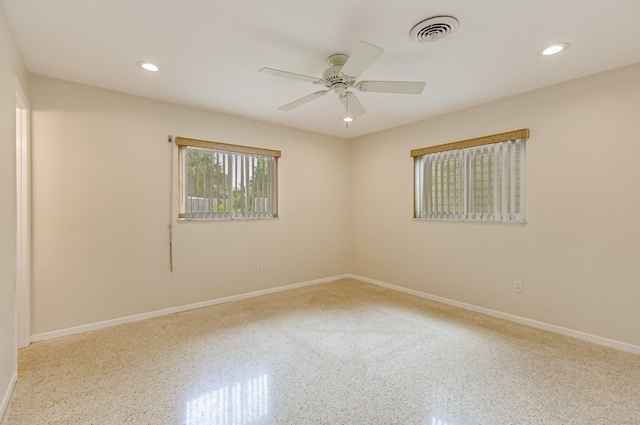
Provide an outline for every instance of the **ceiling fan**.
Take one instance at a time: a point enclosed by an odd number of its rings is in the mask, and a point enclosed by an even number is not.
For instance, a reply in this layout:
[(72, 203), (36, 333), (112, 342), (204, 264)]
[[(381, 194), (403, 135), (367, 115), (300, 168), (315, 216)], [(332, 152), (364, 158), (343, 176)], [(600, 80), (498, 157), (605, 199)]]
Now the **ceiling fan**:
[(340, 54), (331, 55), (328, 59), (330, 67), (325, 70), (320, 78), (269, 68), (261, 68), (259, 72), (270, 75), (303, 81), (325, 86), (326, 90), (318, 91), (280, 107), (280, 110), (289, 111), (321, 97), (330, 92), (336, 93), (346, 110), (345, 120), (365, 114), (366, 110), (356, 96), (350, 89), (356, 89), (363, 92), (370, 92), (404, 94), (421, 94), (425, 86), (425, 82), (389, 81), (357, 81), (357, 77), (369, 67), (385, 50), (365, 41), (361, 41), (351, 56)]

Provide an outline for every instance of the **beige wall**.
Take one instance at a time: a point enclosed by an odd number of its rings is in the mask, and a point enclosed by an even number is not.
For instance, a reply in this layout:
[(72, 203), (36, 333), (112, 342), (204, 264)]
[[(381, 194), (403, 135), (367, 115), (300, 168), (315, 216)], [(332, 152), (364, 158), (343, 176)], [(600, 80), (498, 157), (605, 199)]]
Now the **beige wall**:
[[(33, 334), (57, 330), (113, 318), (351, 272), (380, 281), (640, 346), (636, 323), (640, 322), (637, 248), (640, 226), (634, 215), (640, 204), (636, 194), (640, 179), (636, 164), (640, 148), (633, 126), (640, 110), (640, 65), (634, 65), (349, 141), (182, 107), (42, 77), (32, 77), (34, 165), (34, 207)], [(413, 221), (413, 170), (410, 149), (522, 128), (531, 128), (527, 162), (527, 225), (510, 225)], [(168, 134), (280, 149), (280, 220), (263, 222), (176, 223), (175, 240), (175, 273), (168, 273), (167, 247), (169, 159)], [(524, 294), (518, 295), (512, 290), (515, 279), (524, 282)], [(265, 273), (255, 273), (256, 262), (264, 263)]]
[[(637, 216), (640, 209), (640, 139), (638, 131), (640, 112), (640, 65), (634, 65), (543, 89), (353, 140), (351, 152), (352, 224), (354, 257), (353, 272), (369, 278), (492, 309), (632, 344), (639, 345), (640, 301), (640, 221)], [(409, 155), (411, 149), (450, 142), (527, 127), (532, 130), (527, 149), (527, 225), (518, 225), (442, 222), (420, 222), (412, 220), (413, 202), (413, 162)], [(519, 295), (512, 292), (515, 279), (524, 282), (524, 293)]]
[(6, 392), (16, 368), (14, 282), (16, 250), (16, 174), (15, 162), (16, 156), (14, 77), (17, 77), (23, 89), (28, 92), (28, 76), (2, 8), (0, 7), (0, 386), (0, 404)]
[[(32, 333), (37, 334), (155, 310), (348, 273), (350, 268), (349, 147), (346, 140), (188, 108), (38, 76), (32, 76), (33, 164), (33, 252)], [(279, 220), (218, 222), (181, 222), (174, 225), (174, 273), (170, 274), (168, 243), (170, 157), (168, 134), (281, 150), (283, 155), (279, 162)], [(257, 262), (263, 263), (264, 273), (256, 273)]]

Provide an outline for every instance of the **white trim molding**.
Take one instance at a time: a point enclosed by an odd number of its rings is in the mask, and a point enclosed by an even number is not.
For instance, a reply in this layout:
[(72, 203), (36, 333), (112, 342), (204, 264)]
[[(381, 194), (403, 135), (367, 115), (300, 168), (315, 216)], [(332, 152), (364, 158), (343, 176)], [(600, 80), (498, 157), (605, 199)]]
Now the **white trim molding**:
[(113, 326), (186, 311), (215, 305), (259, 296), (309, 286), (337, 281), (342, 279), (346, 279), (351, 276), (346, 274), (336, 276), (282, 286), (231, 296), (199, 302), (191, 304), (174, 307), (118, 318), (54, 331), (31, 335), (31, 342), (37, 342), (80, 333)]
[(635, 354), (640, 354), (640, 346), (606, 338), (567, 328), (538, 321), (519, 316), (469, 304), (415, 290), (375, 280), (357, 275), (352, 274), (348, 276), (353, 279), (423, 298), (449, 305), (495, 317), (517, 323), (540, 329), (567, 336)]
[(11, 380), (3, 397), (0, 406), (0, 421), (2, 421), (11, 396), (13, 392), (15, 385), (17, 381), (17, 371), (14, 371)]
[(139, 314), (48, 332), (31, 335), (31, 342), (42, 341), (108, 327), (186, 311), (273, 293), (350, 278), (375, 285), (460, 308), (480, 313), (521, 324), (575, 338), (635, 354), (640, 354), (640, 346), (630, 344), (534, 320), (519, 316), (469, 304), (446, 298), (352, 274), (346, 274), (272, 288), (221, 298)]

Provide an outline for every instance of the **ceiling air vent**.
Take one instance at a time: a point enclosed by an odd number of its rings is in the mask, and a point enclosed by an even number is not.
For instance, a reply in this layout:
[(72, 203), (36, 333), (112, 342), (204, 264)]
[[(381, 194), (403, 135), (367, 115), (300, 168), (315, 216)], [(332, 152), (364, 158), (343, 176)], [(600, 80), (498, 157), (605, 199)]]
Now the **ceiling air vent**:
[(454, 32), (458, 26), (458, 20), (449, 16), (439, 16), (437, 17), (433, 17), (423, 21), (413, 27), (410, 33), (412, 39), (421, 42), (431, 42), (439, 40)]

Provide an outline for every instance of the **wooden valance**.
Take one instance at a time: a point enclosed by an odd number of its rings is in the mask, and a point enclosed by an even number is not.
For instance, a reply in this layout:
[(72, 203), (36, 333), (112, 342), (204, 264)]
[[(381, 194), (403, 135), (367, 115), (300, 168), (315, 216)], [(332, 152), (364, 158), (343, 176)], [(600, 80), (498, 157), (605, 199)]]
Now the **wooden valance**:
[(525, 139), (529, 138), (529, 129), (522, 129), (513, 131), (471, 139), (450, 143), (423, 148), (411, 150), (411, 156), (415, 157), (424, 155), (434, 153), (473, 147), (519, 139)]
[(221, 143), (181, 137), (176, 137), (175, 140), (176, 145), (181, 146), (196, 147), (216, 150), (258, 155), (269, 156), (279, 158), (281, 157), (281, 151), (275, 150), (251, 147)]

